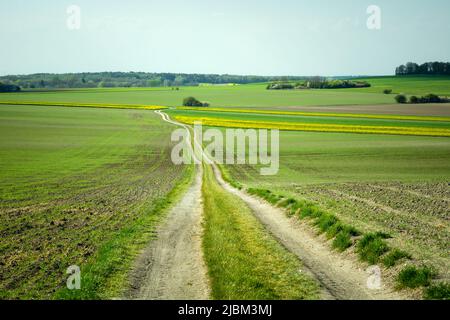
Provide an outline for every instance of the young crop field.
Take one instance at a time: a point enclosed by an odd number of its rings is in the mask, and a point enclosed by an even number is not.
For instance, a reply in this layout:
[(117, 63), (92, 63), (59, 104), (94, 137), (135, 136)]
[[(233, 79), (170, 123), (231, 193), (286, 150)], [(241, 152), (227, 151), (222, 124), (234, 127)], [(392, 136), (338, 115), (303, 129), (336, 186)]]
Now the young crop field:
[[(393, 105), (393, 96), (381, 93), (386, 86), (407, 94), (428, 93), (428, 83), (439, 94), (445, 94), (450, 86), (450, 78), (388, 78), (369, 78), (372, 88), (328, 90), (265, 90), (265, 84), (139, 89), (135, 88), (67, 90), (0, 94), (0, 213), (3, 222), (1, 226), (0, 298), (56, 298), (67, 299), (118, 298), (127, 288), (130, 271), (144, 248), (150, 248), (159, 230), (178, 230), (183, 215), (173, 219), (173, 202), (188, 211), (194, 208), (178, 199), (199, 199), (199, 195), (189, 194), (194, 166), (176, 166), (171, 159), (171, 134), (176, 127), (201, 121), (205, 128), (280, 129), (280, 170), (275, 176), (261, 176), (258, 165), (229, 165), (221, 167), (222, 175), (228, 182), (289, 211), (294, 217), (311, 219), (310, 229), (326, 234), (329, 253), (343, 259), (352, 254), (368, 262), (379, 263), (387, 275), (389, 285), (395, 283), (400, 270), (407, 274), (401, 285), (406, 285), (409, 272), (425, 272), (429, 269), (407, 270), (402, 268), (429, 267), (436, 273), (433, 283), (447, 283), (450, 277), (448, 273), (450, 152), (450, 105)], [(315, 299), (319, 297), (320, 278), (301, 272), (303, 260), (289, 244), (280, 245), (283, 235), (275, 239), (268, 225), (262, 225), (261, 216), (241, 197), (228, 191), (217, 181), (210, 167), (204, 165), (202, 196), (202, 233), (188, 229), (186, 238), (193, 233), (202, 246), (192, 253), (201, 274), (203, 258), (210, 289), (210, 297), (217, 299)], [(65, 290), (66, 268), (71, 265), (82, 265), (83, 283), (82, 291)], [(179, 107), (187, 95), (210, 102), (212, 107), (196, 108)], [(163, 276), (168, 262), (162, 260), (159, 272)], [(423, 298), (415, 288), (408, 297)], [(339, 293), (334, 297), (351, 297), (349, 293)], [(189, 284), (194, 292), (207, 292)], [(180, 275), (190, 275), (184, 268)], [(164, 110), (158, 116), (153, 110)], [(157, 293), (143, 294), (152, 297)]]
[[(371, 88), (363, 88), (362, 92), (370, 92), (374, 93), (381, 92), (386, 89), (392, 89), (394, 94), (401, 93), (409, 95), (425, 95), (431, 93), (444, 96), (450, 96), (450, 88), (449, 86), (450, 76), (423, 76), (408, 76), (374, 77), (359, 79), (357, 80), (367, 81), (371, 84)], [(355, 89), (348, 89), (351, 91), (355, 91)]]
[(403, 136), (385, 136), (381, 135), (295, 132), (280, 132), (280, 172), (274, 177), (261, 177), (257, 166), (245, 165), (231, 165), (225, 167), (231, 179), (245, 188), (253, 188), (271, 191), (301, 201), (308, 201), (328, 213), (336, 216), (343, 222), (365, 232), (384, 232), (390, 235), (389, 245), (410, 254), (417, 265), (426, 264), (438, 270), (440, 279), (449, 280), (448, 265), (448, 244), (450, 240), (449, 211), (450, 188), (450, 142), (448, 138)]
[[(163, 210), (176, 195), (176, 187), (183, 184), (190, 174), (189, 167), (174, 166), (170, 160), (170, 126), (164, 123), (151, 111), (35, 106), (9, 106), (1, 105), (0, 110), (0, 215), (2, 223), (0, 227), (1, 244), (0, 249), (0, 297), (10, 299), (70, 297), (75, 298), (109, 298), (119, 296), (126, 279), (127, 271), (137, 251), (151, 239), (154, 227), (161, 217)], [(83, 289), (74, 294), (65, 292), (66, 270), (71, 265), (82, 265), (83, 279)]]
[[(313, 1), (190, 1), (117, 1), (107, 7), (98, 1), (9, 1), (0, 14), (3, 23), (0, 76), (0, 300), (143, 301), (147, 316), (161, 314), (180, 319), (253, 318), (287, 319), (291, 315), (331, 311), (335, 317), (340, 307), (349, 318), (355, 309), (347, 303), (334, 303), (327, 309), (327, 301), (371, 301), (450, 300), (450, 82), (449, 1)], [(12, 302), (12, 315), (32, 310)], [(382, 318), (389, 312), (370, 303)], [(401, 314), (416, 313), (408, 304)]]
[(180, 106), (185, 97), (192, 96), (210, 103), (212, 107), (278, 108), (283, 107), (357, 105), (368, 105), (395, 104), (394, 94), (389, 95), (383, 94), (383, 90), (387, 88), (399, 93), (422, 95), (433, 93), (441, 95), (450, 95), (450, 77), (429, 78), (425, 77), (386, 77), (365, 79), (374, 85), (370, 88), (350, 89), (300, 90), (266, 90), (266, 84), (258, 84), (227, 86), (214, 86), (180, 87), (177, 91), (170, 88), (131, 88), (60, 90), (41, 92), (3, 93), (0, 96), (0, 102), (25, 101), (55, 103), (100, 103), (153, 105), (162, 106)]

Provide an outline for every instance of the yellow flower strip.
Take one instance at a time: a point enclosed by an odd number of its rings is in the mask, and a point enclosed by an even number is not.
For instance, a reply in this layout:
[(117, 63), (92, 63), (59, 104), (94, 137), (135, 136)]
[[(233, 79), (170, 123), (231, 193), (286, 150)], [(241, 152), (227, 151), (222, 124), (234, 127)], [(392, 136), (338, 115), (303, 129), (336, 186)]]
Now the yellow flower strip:
[(204, 125), (209, 126), (243, 128), (268, 129), (276, 129), (290, 131), (332, 132), (341, 133), (355, 133), (378, 134), (409, 135), (420, 136), (433, 136), (450, 137), (450, 129), (432, 128), (408, 127), (376, 126), (346, 125), (322, 124), (298, 123), (279, 122), (259, 121), (240, 120), (205, 117), (197, 117), (175, 116), (175, 119), (180, 122), (187, 124), (193, 124), (196, 122), (200, 122)]
[(163, 106), (141, 105), (119, 104), (94, 103), (76, 103), (54, 102), (46, 102), (24, 101), (0, 101), (0, 105), (19, 105), (42, 106), (47, 106), (70, 107), (80, 107), (101, 108), (105, 108), (128, 109), (134, 109), (155, 110), (165, 109), (168, 107)]
[(208, 111), (217, 112), (244, 113), (268, 115), (284, 115), (301, 116), (324, 117), (334, 117), (357, 118), (377, 119), (394, 120), (422, 121), (431, 121), (450, 122), (450, 117), (419, 116), (397, 115), (388, 115), (362, 114), (340, 113), (329, 113), (307, 112), (287, 111), (265, 110), (238, 109), (232, 108), (210, 108), (202, 107), (204, 108), (196, 107), (177, 107), (177, 109), (182, 110)]

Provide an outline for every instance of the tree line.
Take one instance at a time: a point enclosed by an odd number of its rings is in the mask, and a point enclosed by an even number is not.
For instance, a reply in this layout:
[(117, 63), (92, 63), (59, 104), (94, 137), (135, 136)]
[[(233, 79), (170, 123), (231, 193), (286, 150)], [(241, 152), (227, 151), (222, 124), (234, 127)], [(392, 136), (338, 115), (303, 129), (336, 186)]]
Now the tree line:
[(267, 87), (268, 90), (275, 90), (298, 89), (333, 89), (356, 88), (360, 88), (371, 87), (370, 83), (363, 81), (340, 80), (338, 79), (329, 79), (322, 77), (312, 77), (300, 82), (293, 83), (291, 82), (278, 82), (270, 83)]
[(81, 73), (59, 74), (49, 74), (45, 73), (26, 75), (12, 75), (0, 77), (0, 81), (7, 85), (13, 85), (25, 89), (42, 89), (65, 88), (92, 88), (131, 87), (167, 87), (190, 86), (196, 86), (203, 83), (214, 84), (229, 84), (227, 83), (242, 84), (276, 81), (292, 81), (304, 79), (304, 77), (296, 77), (292, 76), (284, 77), (272, 77), (248, 75), (191, 74), (173, 73), (157, 73), (135, 72), (102, 72), (100, 73)]
[(396, 75), (450, 75), (450, 62), (427, 62), (420, 65), (409, 61), (406, 65), (402, 65), (396, 68)]
[(21, 88), (19, 86), (10, 84), (5, 84), (0, 82), (0, 92), (17, 92), (21, 90)]

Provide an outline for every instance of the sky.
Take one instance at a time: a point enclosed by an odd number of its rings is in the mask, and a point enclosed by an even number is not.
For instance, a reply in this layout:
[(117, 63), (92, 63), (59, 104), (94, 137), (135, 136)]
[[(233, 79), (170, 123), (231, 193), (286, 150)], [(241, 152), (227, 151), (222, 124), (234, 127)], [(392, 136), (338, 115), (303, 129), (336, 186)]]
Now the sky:
[[(119, 71), (278, 75), (321, 75), (326, 76), (349, 75), (392, 75), (396, 66), (407, 62), (450, 61), (450, 0), (339, 0), (226, 0), (173, 0), (169, 1), (137, 0), (120, 1), (116, 0), (0, 0), (0, 75), (14, 74)], [(366, 11), (371, 4), (380, 8), (380, 29), (368, 29), (367, 20), (374, 17)], [(66, 11), (71, 4), (80, 8), (80, 29), (68, 28), (75, 15)]]

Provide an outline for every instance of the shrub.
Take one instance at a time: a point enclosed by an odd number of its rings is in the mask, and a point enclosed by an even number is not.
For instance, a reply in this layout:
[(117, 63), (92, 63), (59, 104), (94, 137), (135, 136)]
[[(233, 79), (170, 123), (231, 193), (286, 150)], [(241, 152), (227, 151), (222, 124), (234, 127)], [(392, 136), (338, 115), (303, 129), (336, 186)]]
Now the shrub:
[(431, 268), (427, 266), (417, 267), (413, 266), (409, 266), (405, 268), (398, 274), (397, 279), (398, 286), (401, 288), (417, 288), (423, 286), (425, 287), (430, 285), (432, 279), (436, 276), (436, 272)]
[(446, 103), (450, 101), (449, 99), (445, 97), (441, 97), (437, 95), (433, 94), (429, 94), (421, 97), (412, 96), (410, 99), (410, 103)]
[(8, 84), (4, 84), (0, 82), (0, 92), (17, 92), (21, 91), (21, 88), (19, 86)]
[(403, 104), (407, 102), (407, 99), (405, 95), (397, 95), (395, 98), (395, 99), (397, 102), (398, 103)]
[(289, 83), (272, 83), (267, 86), (267, 90), (279, 90), (294, 89), (294, 85)]
[(427, 288), (424, 293), (424, 299), (431, 300), (450, 300), (450, 284), (448, 283), (438, 283), (440, 284), (433, 285)]
[(411, 257), (408, 253), (398, 249), (395, 249), (392, 251), (384, 257), (382, 261), (383, 263), (386, 267), (390, 267), (394, 266), (397, 262), (399, 260), (404, 259), (402, 258), (411, 259)]
[(440, 103), (441, 101), (440, 97), (434, 94), (429, 94), (423, 97), (422, 96), (422, 100), (425, 102), (423, 103)]
[(416, 96), (411, 96), (410, 99), (410, 103), (415, 104), (419, 103), (419, 98)]
[(383, 90), (383, 93), (389, 95), (387, 94), (391, 94), (393, 90), (391, 89), (387, 89)]
[(203, 103), (195, 98), (193, 97), (188, 97), (183, 100), (183, 106), (194, 107), (205, 107), (210, 105), (207, 103)]
[(381, 256), (385, 253), (389, 251), (389, 248), (387, 244), (384, 240), (386, 237), (386, 235), (382, 233), (368, 233), (359, 241), (357, 247), (357, 251), (361, 260), (367, 262), (371, 264), (376, 264), (379, 260)]

